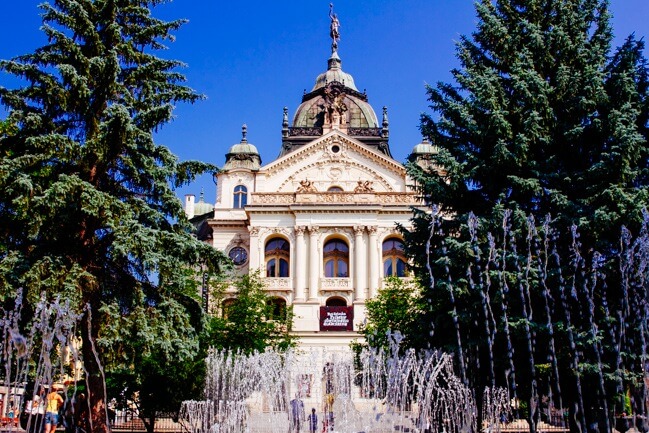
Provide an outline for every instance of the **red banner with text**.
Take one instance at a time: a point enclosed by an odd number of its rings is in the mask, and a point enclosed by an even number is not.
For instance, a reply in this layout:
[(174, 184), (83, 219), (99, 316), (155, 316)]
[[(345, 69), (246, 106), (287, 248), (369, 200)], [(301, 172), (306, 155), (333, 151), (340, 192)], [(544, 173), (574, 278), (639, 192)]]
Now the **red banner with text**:
[(353, 318), (354, 308), (353, 307), (334, 306), (336, 307), (320, 307), (320, 331), (353, 331)]

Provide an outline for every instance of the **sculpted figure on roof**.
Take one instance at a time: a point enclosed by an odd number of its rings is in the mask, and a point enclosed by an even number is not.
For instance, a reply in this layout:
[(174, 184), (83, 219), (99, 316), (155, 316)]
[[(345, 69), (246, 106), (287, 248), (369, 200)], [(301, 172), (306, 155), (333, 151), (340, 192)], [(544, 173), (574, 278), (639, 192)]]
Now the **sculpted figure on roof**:
[(337, 50), (338, 46), (338, 40), (340, 39), (340, 35), (339, 31), (340, 23), (336, 15), (333, 11), (333, 3), (330, 3), (330, 9), (329, 16), (331, 20), (330, 29), (330, 36), (333, 40), (332, 45), (332, 52)]
[(348, 109), (345, 103), (344, 104), (345, 93), (341, 91), (341, 88), (332, 83), (325, 88), (324, 93), (324, 98), (325, 102), (324, 106), (325, 110), (326, 122), (332, 125), (340, 125), (345, 124), (344, 114)]

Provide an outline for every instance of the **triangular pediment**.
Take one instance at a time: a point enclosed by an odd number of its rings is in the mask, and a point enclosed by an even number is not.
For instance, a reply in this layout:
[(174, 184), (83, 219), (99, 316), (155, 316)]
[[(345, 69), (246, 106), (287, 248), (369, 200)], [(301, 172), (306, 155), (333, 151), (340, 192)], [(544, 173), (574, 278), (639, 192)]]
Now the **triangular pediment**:
[(405, 166), (396, 161), (337, 130), (334, 130), (260, 168), (259, 172), (264, 178), (263, 192), (289, 193), (294, 192), (326, 192), (332, 188), (339, 189), (343, 192), (407, 192)]

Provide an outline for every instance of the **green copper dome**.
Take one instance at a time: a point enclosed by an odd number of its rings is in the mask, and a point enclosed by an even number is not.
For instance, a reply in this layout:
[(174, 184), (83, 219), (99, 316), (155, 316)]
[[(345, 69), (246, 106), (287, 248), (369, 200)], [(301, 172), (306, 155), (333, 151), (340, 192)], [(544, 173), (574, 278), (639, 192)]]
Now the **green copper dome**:
[(312, 92), (324, 87), (329, 83), (334, 82), (338, 82), (342, 84), (346, 87), (356, 91), (358, 91), (355, 85), (353, 77), (348, 73), (344, 72), (341, 67), (342, 62), (336, 51), (335, 53), (334, 51), (328, 61), (328, 69), (326, 72), (322, 73), (316, 78), (316, 82), (311, 91)]
[(242, 127), (242, 142), (232, 145), (226, 155), (226, 162), (223, 168), (225, 170), (239, 169), (258, 170), (261, 165), (261, 159), (257, 148), (252, 144), (247, 142), (247, 127), (244, 123)]

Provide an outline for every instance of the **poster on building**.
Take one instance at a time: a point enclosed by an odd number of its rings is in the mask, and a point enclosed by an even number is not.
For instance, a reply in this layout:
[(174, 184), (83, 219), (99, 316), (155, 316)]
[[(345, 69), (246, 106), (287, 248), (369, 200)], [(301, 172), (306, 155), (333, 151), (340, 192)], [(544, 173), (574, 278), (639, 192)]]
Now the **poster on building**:
[(320, 331), (353, 331), (353, 307), (340, 306), (330, 307), (323, 306), (325, 307), (320, 307)]

